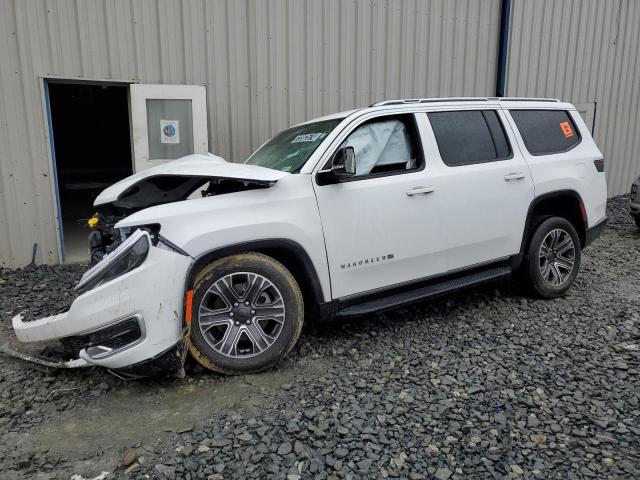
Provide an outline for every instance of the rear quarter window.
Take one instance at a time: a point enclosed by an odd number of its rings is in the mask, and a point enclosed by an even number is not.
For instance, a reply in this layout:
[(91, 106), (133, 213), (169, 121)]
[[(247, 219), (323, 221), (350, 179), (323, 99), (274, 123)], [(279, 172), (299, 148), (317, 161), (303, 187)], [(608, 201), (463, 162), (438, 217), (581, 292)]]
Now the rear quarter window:
[(522, 137), (526, 147), (530, 154), (537, 155), (560, 153), (570, 150), (580, 143), (581, 139), (580, 134), (568, 112), (560, 110), (509, 110)]

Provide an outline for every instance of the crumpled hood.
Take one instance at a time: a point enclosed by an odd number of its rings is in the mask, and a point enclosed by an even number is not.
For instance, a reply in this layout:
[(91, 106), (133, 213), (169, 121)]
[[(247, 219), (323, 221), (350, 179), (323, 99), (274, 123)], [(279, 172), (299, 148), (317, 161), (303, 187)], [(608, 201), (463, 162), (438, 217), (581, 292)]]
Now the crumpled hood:
[(274, 183), (290, 173), (253, 165), (227, 162), (222, 158), (214, 155), (192, 154), (134, 174), (110, 186), (100, 193), (93, 203), (95, 207), (119, 201), (132, 204), (127, 206), (135, 207), (136, 201), (149, 204), (163, 203), (182, 200), (193, 191), (193, 186), (211, 179), (228, 179), (255, 183), (267, 186)]

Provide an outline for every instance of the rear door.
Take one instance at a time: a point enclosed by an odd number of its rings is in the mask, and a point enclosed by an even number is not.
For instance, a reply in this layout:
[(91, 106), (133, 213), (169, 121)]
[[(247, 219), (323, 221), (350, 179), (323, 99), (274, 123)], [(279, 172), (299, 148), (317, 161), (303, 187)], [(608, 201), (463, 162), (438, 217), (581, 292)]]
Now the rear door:
[(442, 174), (436, 194), (446, 213), (443, 230), (448, 242), (447, 255), (448, 271), (464, 268), (504, 258), (519, 252), (528, 208), (534, 194), (532, 179), (527, 165), (511, 137), (504, 111), (497, 108), (439, 110), (426, 113), (429, 133), (425, 140), (433, 142)]
[(191, 154), (208, 152), (208, 136), (206, 106), (206, 91), (204, 86), (194, 85), (166, 85), (134, 84), (130, 87), (132, 138), (134, 164), (134, 171), (138, 172), (165, 162)]

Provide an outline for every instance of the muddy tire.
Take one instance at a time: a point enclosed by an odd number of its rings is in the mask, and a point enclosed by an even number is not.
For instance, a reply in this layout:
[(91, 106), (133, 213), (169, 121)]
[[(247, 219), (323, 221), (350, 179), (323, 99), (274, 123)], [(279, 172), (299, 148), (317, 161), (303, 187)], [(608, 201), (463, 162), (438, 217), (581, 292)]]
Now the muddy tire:
[(528, 246), (522, 267), (526, 287), (536, 295), (545, 298), (555, 298), (565, 293), (572, 285), (579, 271), (581, 259), (581, 244), (576, 230), (569, 221), (561, 217), (550, 217), (541, 222), (534, 231)]
[(242, 374), (262, 371), (276, 364), (291, 350), (298, 340), (304, 320), (304, 304), (300, 288), (291, 273), (280, 263), (271, 257), (257, 253), (242, 253), (219, 259), (205, 266), (196, 276), (193, 291), (192, 316), (189, 340), (189, 349), (195, 359), (206, 368), (223, 374)]

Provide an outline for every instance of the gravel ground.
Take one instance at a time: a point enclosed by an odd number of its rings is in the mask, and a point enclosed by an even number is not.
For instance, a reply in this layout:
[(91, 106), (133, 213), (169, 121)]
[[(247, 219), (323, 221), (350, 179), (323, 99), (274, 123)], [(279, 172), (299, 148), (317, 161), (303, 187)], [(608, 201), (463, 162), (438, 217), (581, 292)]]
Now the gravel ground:
[[(509, 281), (351, 322), (307, 326), (295, 351), (276, 369), (263, 374), (230, 378), (215, 376), (191, 365), (186, 379), (154, 379), (126, 383), (102, 370), (51, 371), (0, 355), (0, 470), (3, 478), (70, 478), (73, 473), (89, 478), (107, 470), (112, 478), (258, 479), (338, 478), (483, 479), (516, 478), (567, 479), (590, 478), (640, 478), (640, 237), (627, 212), (627, 197), (618, 197), (609, 203), (610, 224), (602, 237), (584, 252), (582, 271), (567, 297), (550, 301), (528, 299)], [(0, 272), (0, 333), (7, 338), (12, 313), (28, 307), (35, 313), (64, 303), (82, 267), (58, 266)]]

